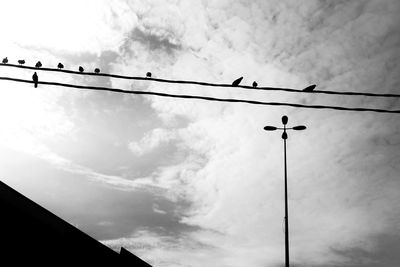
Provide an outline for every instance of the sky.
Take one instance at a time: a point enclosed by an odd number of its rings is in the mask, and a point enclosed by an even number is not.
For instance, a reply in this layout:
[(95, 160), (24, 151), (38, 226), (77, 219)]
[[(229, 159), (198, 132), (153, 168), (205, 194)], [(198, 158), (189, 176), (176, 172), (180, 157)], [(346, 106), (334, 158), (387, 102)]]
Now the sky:
[[(85, 91), (69, 88), (0, 81), (0, 180), (9, 185), (109, 247), (118, 251), (122, 246), (154, 266), (280, 267), (284, 265), (284, 206), (283, 145), (280, 132), (265, 132), (264, 125), (281, 126), (281, 116), (288, 115), (290, 126), (307, 125), (306, 131), (290, 132), (287, 142), (290, 239), (290, 259), (292, 266), (351, 267), (388, 267), (400, 264), (400, 126), (398, 114), (307, 109), (118, 94), (110, 92)], [(7, 56), (11, 64), (23, 58), (30, 67), (40, 60), (44, 67), (55, 67), (61, 61), (67, 69), (76, 70), (82, 65), (88, 73), (98, 66), (101, 72), (143, 77), (149, 71), (157, 78), (229, 83), (243, 75), (243, 84), (300, 89), (315, 83), (319, 90), (385, 93), (398, 93), (400, 82), (400, 2), (396, 0), (317, 1), (273, 0), (162, 0), (110, 0), (65, 1), (43, 0), (2, 0), (0, 23), (0, 59)], [(395, 98), (309, 94), (169, 84), (38, 71), (39, 80), (137, 90), (292, 103), (390, 109), (399, 109), (400, 101)], [(33, 71), (0, 66), (0, 76), (30, 79)]]

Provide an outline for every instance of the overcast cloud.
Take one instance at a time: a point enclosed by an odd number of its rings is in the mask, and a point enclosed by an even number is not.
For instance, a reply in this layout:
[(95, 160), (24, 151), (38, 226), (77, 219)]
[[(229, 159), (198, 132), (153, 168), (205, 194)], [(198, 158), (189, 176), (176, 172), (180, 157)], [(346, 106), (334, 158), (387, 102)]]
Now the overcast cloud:
[[(123, 246), (155, 266), (282, 266), (284, 257), (282, 140), (279, 132), (263, 132), (264, 125), (279, 125), (282, 115), (288, 115), (290, 125), (306, 124), (307, 131), (289, 133), (288, 146), (291, 263), (296, 266), (395, 266), (399, 263), (400, 231), (400, 127), (398, 115), (259, 106), (78, 91), (41, 86), (35, 91), (26, 85), (1, 82), (6, 89), (0, 93), (0, 153), (5, 160), (0, 165), (1, 179), (115, 250)], [(228, 83), (243, 75), (243, 84), (250, 85), (255, 79), (260, 86), (302, 88), (315, 83), (319, 90), (396, 93), (399, 87), (400, 59), (400, 5), (397, 0), (374, 1), (228, 1), (138, 1), (68, 1), (64, 2), (44, 1), (4, 1), (4, 15), (0, 20), (0, 34), (7, 37), (0, 45), (0, 50), (14, 62), (24, 56), (30, 66), (40, 59), (46, 66), (55, 67), (60, 60), (70, 70), (82, 64), (89, 71), (98, 66), (105, 72), (139, 76), (151, 70), (153, 77)], [(182, 86), (143, 81), (85, 78), (40, 72), (42, 79), (134, 89), (267, 101), (399, 109), (398, 99), (257, 91), (187, 85)], [(2, 67), (0, 76), (30, 77), (32, 72), (12, 70)], [(24, 11), (18, 7), (22, 3), (30, 6)], [(15, 21), (12, 27), (4, 27), (9, 20)], [(31, 170), (29, 175), (23, 172), (24, 167)]]

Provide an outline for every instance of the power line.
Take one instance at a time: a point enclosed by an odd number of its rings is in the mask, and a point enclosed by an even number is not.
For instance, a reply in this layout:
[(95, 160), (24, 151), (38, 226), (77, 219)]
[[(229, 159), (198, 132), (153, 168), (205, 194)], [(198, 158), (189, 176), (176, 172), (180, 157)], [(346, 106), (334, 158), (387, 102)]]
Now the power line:
[(135, 76), (127, 76), (115, 74), (101, 73), (80, 72), (76, 71), (60, 69), (48, 68), (39, 68), (28, 66), (19, 65), (11, 64), (0, 64), (0, 66), (20, 68), (25, 69), (29, 69), (42, 71), (61, 72), (80, 75), (101, 76), (113, 78), (135, 80), (144, 80), (158, 82), (162, 83), (185, 84), (190, 84), (202, 86), (238, 88), (252, 90), (277, 91), (281, 91), (295, 93), (304, 93), (313, 94), (311, 93), (334, 95), (362, 96), (375, 97), (389, 97), (400, 98), (400, 94), (384, 94), (361, 92), (347, 92), (329, 91), (315, 90), (311, 92), (307, 92), (297, 89), (288, 88), (268, 87), (256, 87), (241, 85), (236, 86), (232, 86), (232, 84), (212, 83), (196, 81), (184, 80), (175, 80), (155, 78)]
[[(39, 81), (39, 85), (49, 85), (65, 87), (87, 90), (108, 91), (112, 92), (129, 94), (146, 95), (151, 95), (155, 96), (175, 98), (192, 99), (198, 99), (202, 100), (220, 102), (243, 103), (257, 105), (282, 106), (287, 106), (300, 108), (317, 109), (326, 109), (346, 111), (372, 112), (381, 113), (400, 113), (400, 110), (375, 109), (371, 108), (356, 108), (336, 106), (314, 105), (306, 105), (293, 103), (277, 102), (265, 102), (253, 100), (240, 99), (218, 98), (195, 95), (182, 95), (172, 94), (157, 92), (153, 92), (132, 90), (128, 90), (112, 88), (105, 87), (91, 86), (86, 86), (70, 84), (54, 82)], [(12, 81), (26, 83), (35, 83), (31, 80), (27, 80), (7, 77), (0, 77), (0, 80)]]

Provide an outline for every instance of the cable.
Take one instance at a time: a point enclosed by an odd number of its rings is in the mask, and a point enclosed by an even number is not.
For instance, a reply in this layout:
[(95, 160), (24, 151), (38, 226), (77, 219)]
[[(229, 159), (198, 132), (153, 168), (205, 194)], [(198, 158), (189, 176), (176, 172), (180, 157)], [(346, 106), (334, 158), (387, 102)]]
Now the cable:
[[(370, 112), (383, 113), (400, 113), (400, 110), (373, 109), (371, 108), (355, 108), (336, 106), (312, 105), (307, 105), (291, 103), (269, 102), (265, 102), (252, 100), (238, 99), (234, 99), (218, 98), (202, 96), (194, 95), (180, 95), (157, 92), (151, 92), (131, 90), (116, 89), (107, 87), (87, 86), (78, 85), (52, 82), (40, 81), (38, 85), (50, 85), (73, 88), (87, 90), (91, 90), (106, 91), (129, 94), (148, 95), (152, 95), (156, 96), (176, 98), (193, 99), (197, 99), (209, 101), (223, 102), (240, 103), (244, 103), (256, 105), (284, 106), (313, 109), (326, 109), (348, 111)], [(33, 81), (7, 77), (0, 77), (0, 80), (4, 80), (11, 81), (27, 83), (34, 83)]]
[(114, 74), (100, 73), (81, 72), (69, 70), (49, 68), (38, 68), (29, 66), (25, 66), (12, 64), (0, 64), (0, 66), (20, 68), (26, 69), (30, 69), (38, 71), (44, 71), (61, 72), (80, 75), (101, 76), (121, 79), (140, 80), (145, 80), (163, 83), (184, 84), (191, 84), (203, 86), (220, 87), (228, 87), (233, 88), (237, 87), (243, 89), (255, 90), (276, 91), (282, 91), (294, 93), (306, 93), (311, 94), (316, 93), (320, 94), (337, 95), (365, 96), (374, 97), (391, 97), (400, 98), (400, 94), (379, 94), (375, 93), (355, 92), (349, 92), (327, 91), (315, 90), (311, 92), (306, 92), (301, 90), (288, 88), (266, 87), (256, 87), (242, 85), (234, 86), (230, 84), (209, 83), (205, 82), (194, 81), (184, 80), (174, 80), (154, 78), (143, 77), (133, 76), (126, 76)]

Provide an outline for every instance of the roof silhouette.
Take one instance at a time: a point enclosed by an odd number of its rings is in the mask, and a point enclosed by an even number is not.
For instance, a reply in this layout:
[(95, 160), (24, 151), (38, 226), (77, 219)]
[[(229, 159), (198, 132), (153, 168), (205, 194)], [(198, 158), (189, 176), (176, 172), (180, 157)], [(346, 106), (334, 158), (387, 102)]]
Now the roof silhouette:
[(1, 240), (0, 244), (2, 262), (6, 262), (12, 266), (94, 266), (98, 265), (103, 266), (121, 266), (144, 267), (151, 267), (151, 266), (127, 250), (121, 247), (121, 254), (114, 251), (47, 210), (0, 181), (0, 205), (1, 217), (0, 222)]

